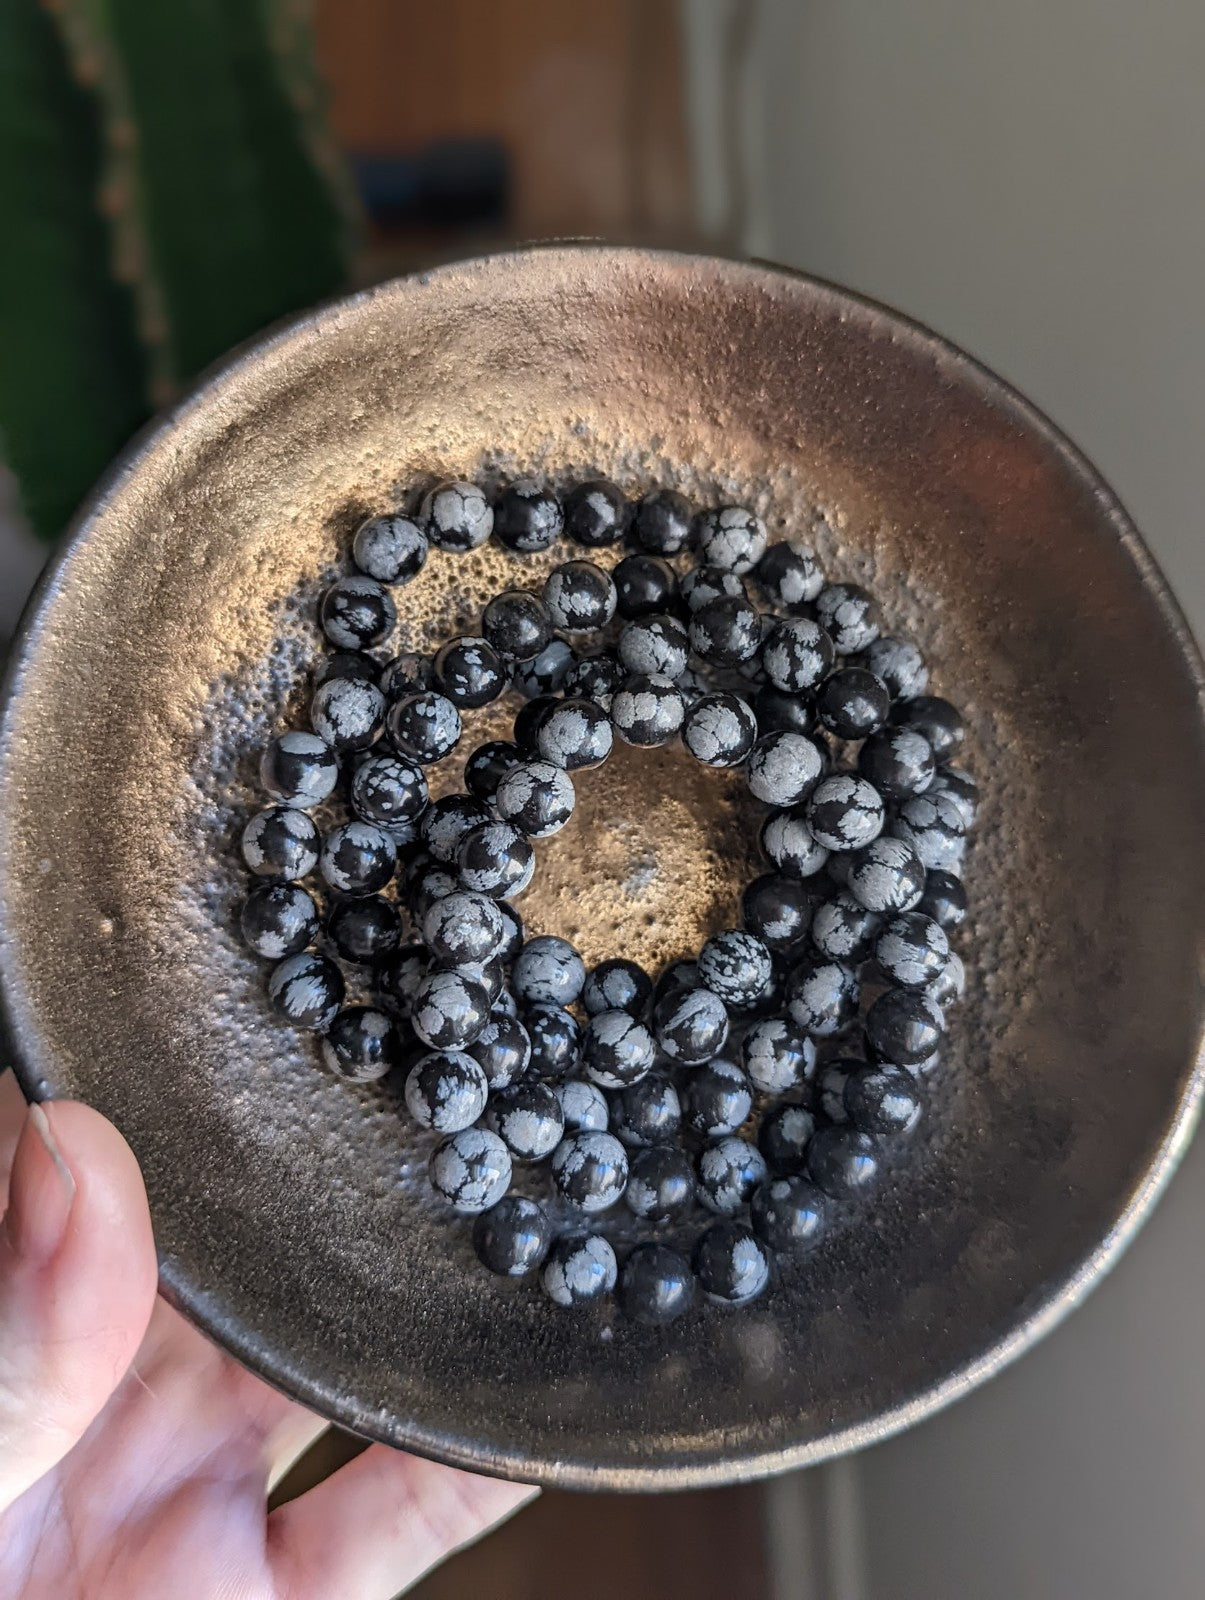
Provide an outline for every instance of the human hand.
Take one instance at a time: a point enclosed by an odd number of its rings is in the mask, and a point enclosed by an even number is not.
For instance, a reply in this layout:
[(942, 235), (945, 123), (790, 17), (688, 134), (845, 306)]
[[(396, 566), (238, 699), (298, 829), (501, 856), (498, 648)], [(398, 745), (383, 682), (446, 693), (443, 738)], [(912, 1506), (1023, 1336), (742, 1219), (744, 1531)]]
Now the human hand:
[(533, 1491), (437, 1465), (376, 1445), (302, 1497), (267, 1514), (267, 1491), (327, 1425), (243, 1369), (157, 1297), (157, 1267), (143, 1182), (132, 1152), (112, 1125), (90, 1108), (68, 1101), (27, 1109), (10, 1072), (0, 1074), (0, 1201), (9, 1197), (0, 1227), (0, 1596), (35, 1600), (387, 1600), (449, 1554), (510, 1515)]

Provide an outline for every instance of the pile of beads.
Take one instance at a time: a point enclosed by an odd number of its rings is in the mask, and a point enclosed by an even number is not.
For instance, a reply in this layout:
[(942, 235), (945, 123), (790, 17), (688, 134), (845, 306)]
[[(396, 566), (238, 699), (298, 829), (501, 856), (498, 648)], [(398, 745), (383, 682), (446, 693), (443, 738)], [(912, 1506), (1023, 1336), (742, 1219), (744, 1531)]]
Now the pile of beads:
[[(267, 994), (284, 1019), (317, 1033), (330, 1071), (363, 1083), (397, 1071), (413, 1122), (439, 1138), (428, 1165), (432, 1187), (454, 1212), (474, 1218), (473, 1247), (488, 1270), (511, 1278), (537, 1272), (548, 1297), (562, 1307), (598, 1300), (616, 1288), (626, 1314), (649, 1325), (667, 1324), (690, 1306), (698, 1285), (710, 1302), (745, 1305), (767, 1287), (776, 1253), (806, 1253), (822, 1238), (832, 1207), (875, 1182), (887, 1143), (912, 1131), (964, 973), (947, 937), (967, 916), (960, 867), (978, 796), (973, 778), (952, 764), (965, 733), (958, 710), (928, 693), (928, 669), (911, 642), (881, 635), (875, 600), (856, 584), (827, 581), (811, 549), (795, 538), (769, 544), (762, 519), (738, 505), (695, 512), (678, 493), (659, 489), (633, 504), (612, 483), (592, 479), (562, 498), (540, 483), (516, 482), (491, 501), (476, 485), (448, 481), (429, 492), (414, 515), (375, 515), (355, 533), (353, 572), (323, 594), (318, 619), (331, 647), (316, 671), (308, 729), (280, 733), (263, 752), (260, 775), (270, 803), (244, 826), (242, 856), (259, 881), (241, 909), (242, 936), (272, 966)], [(577, 785), (610, 756), (615, 739), (642, 748), (678, 741), (702, 765), (739, 770), (763, 814), (760, 841), (770, 869), (743, 889), (742, 927), (719, 932), (656, 978), (618, 956), (588, 970), (572, 944), (551, 935), (527, 937), (515, 902), (537, 871), (537, 848), (573, 817)], [(492, 538), (520, 559), (566, 538), (583, 552), (555, 567), (538, 592), (516, 586), (488, 601), (475, 634), (450, 638), (430, 657), (407, 651), (384, 660), (398, 615), (392, 590), (417, 576), (431, 550), (470, 551)], [(431, 799), (426, 771), (458, 748), (466, 717), (507, 692), (522, 697), (510, 740), (482, 742), (466, 757), (463, 791)], [(619, 1264), (602, 1219), (621, 1204), (649, 1230)], [(345, 964), (365, 978), (373, 1003), (345, 1006)], [(518, 1166), (544, 1174), (544, 1200), (512, 1191)], [(701, 1214), (707, 1220), (688, 1254), (670, 1243)], [(589, 558), (624, 542), (631, 551), (611, 566)], [(335, 817), (321, 833), (311, 810)]]

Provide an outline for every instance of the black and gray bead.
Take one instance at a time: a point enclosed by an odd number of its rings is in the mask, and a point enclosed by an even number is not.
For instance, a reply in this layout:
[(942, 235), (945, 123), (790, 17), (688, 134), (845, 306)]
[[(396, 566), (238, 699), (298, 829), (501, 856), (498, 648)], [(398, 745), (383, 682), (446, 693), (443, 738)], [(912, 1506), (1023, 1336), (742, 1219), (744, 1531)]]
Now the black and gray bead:
[(512, 988), (520, 1004), (541, 1004), (565, 1007), (575, 1003), (581, 995), (585, 980), (585, 966), (579, 953), (567, 940), (551, 935), (540, 935), (527, 940), (512, 964)]
[(402, 651), (382, 668), (379, 675), (379, 686), (389, 702), (402, 698), (408, 694), (431, 688), (433, 684), (433, 673), (431, 657), (416, 651)]
[(533, 480), (520, 480), (500, 492), (494, 506), (494, 537), (506, 548), (520, 554), (536, 553), (550, 548), (564, 533), (564, 518), (560, 501), (550, 489)]
[(536, 862), (535, 853), (527, 837), (509, 821), (495, 820), (473, 827), (461, 839), (457, 860), (460, 879), (468, 889), (499, 899), (520, 895), (529, 885), (534, 874)]
[(968, 907), (965, 888), (960, 878), (949, 872), (936, 869), (926, 872), (923, 893), (915, 908), (938, 921), (947, 931), (962, 925), (966, 919)]
[(315, 689), (310, 705), (310, 720), (314, 732), (337, 752), (368, 748), (379, 736), (386, 714), (386, 698), (374, 682), (358, 678), (339, 677), (327, 679)]
[[(823, 757), (814, 740), (805, 735), (788, 732), (776, 732), (765, 735), (756, 742), (746, 764), (746, 781), (754, 797), (777, 808), (789, 808), (803, 801), (821, 780), (825, 765)], [(819, 840), (828, 848), (827, 840)]]
[(883, 915), (867, 909), (846, 889), (824, 901), (816, 908), (810, 930), (813, 947), (829, 961), (856, 962), (867, 956), (883, 924)]
[(400, 1016), (408, 1019), (413, 1003), (414, 995), (430, 967), (429, 953), (422, 944), (414, 943), (399, 947), (380, 961), (375, 974), (378, 997), (385, 1006)]
[(833, 640), (823, 627), (809, 617), (799, 617), (778, 622), (766, 637), (761, 653), (761, 661), (768, 683), (781, 692), (798, 695), (819, 685), (831, 671), (835, 657)]
[(612, 699), (611, 718), (615, 731), (625, 743), (642, 748), (664, 745), (677, 735), (682, 727), (685, 715), (685, 699), (680, 689), (667, 679), (644, 676), (627, 678)]
[(711, 936), (704, 944), (698, 958), (698, 972), (704, 986), (716, 994), (729, 1006), (739, 1010), (747, 1010), (755, 1007), (768, 990), (772, 980), (772, 964), (769, 950), (759, 938), (744, 930), (727, 930)]
[(307, 809), (328, 798), (335, 788), (339, 774), (339, 765), (334, 749), (317, 734), (298, 730), (287, 732), (272, 739), (264, 751), (260, 766), (261, 781), (270, 798), (281, 804)]
[(410, 1115), (420, 1127), (443, 1133), (456, 1133), (477, 1123), (486, 1107), (490, 1087), (480, 1066), (470, 1055), (454, 1050), (440, 1050), (423, 1055), (411, 1068), (405, 1080), (404, 1099)]
[(742, 1138), (730, 1135), (706, 1146), (699, 1155), (696, 1168), (699, 1200), (710, 1210), (722, 1216), (732, 1216), (744, 1206), (768, 1175), (765, 1161), (757, 1147)]
[(839, 773), (818, 782), (807, 801), (806, 815), (813, 834), (819, 843), (832, 851), (851, 851), (863, 848), (881, 833), (885, 818), (883, 802), (876, 789), (864, 779), (848, 773)]
[(693, 1065), (709, 1061), (724, 1045), (728, 1037), (729, 1021), (727, 1010), (720, 997), (703, 987), (669, 991), (654, 1005), (653, 1029), (657, 1043), (664, 1055), (674, 1063)]
[(535, 1270), (543, 1260), (552, 1239), (552, 1225), (544, 1209), (537, 1201), (518, 1195), (505, 1195), (494, 1207), (478, 1216), (473, 1229), (473, 1245), (478, 1258), (489, 1271), (506, 1278), (519, 1278)]
[(380, 1010), (366, 1005), (341, 1009), (322, 1040), (322, 1055), (327, 1068), (338, 1077), (357, 1082), (375, 1081), (386, 1075), (399, 1061), (401, 1052), (399, 1039), (392, 1019)]
[(689, 1126), (709, 1139), (718, 1138), (735, 1132), (747, 1119), (752, 1109), (753, 1095), (749, 1080), (738, 1065), (721, 1057), (715, 1057), (697, 1067), (688, 1080), (685, 1092), (685, 1116)]
[(380, 891), (393, 878), (397, 862), (396, 844), (388, 832), (378, 825), (355, 820), (333, 828), (323, 841), (319, 864), (322, 877), (330, 887), (340, 893), (352, 895), (367, 895)]
[(626, 1145), (645, 1146), (670, 1142), (678, 1136), (682, 1119), (682, 1110), (678, 1092), (672, 1080), (663, 1072), (649, 1072), (637, 1081), (622, 1088), (614, 1097), (612, 1112), (613, 1131)]
[(691, 616), (713, 601), (725, 597), (743, 600), (748, 598), (743, 580), (736, 574), (711, 565), (692, 567), (680, 580), (679, 593)]
[(621, 1307), (628, 1318), (648, 1327), (666, 1326), (688, 1311), (694, 1300), (694, 1280), (689, 1263), (681, 1253), (665, 1245), (650, 1241), (636, 1246), (625, 1259), (621, 1271), (618, 1290)]
[(803, 809), (789, 809), (773, 813), (766, 821), (761, 831), (761, 844), (766, 856), (783, 875), (800, 879), (809, 878), (822, 869), (829, 858), (830, 851), (815, 839)]
[(909, 797), (901, 803), (891, 823), (891, 831), (909, 844), (926, 868), (954, 872), (961, 866), (965, 849), (965, 827), (962, 808), (953, 796), (944, 792), (934, 794), (930, 792)]
[(853, 1020), (858, 1008), (859, 986), (856, 972), (845, 964), (820, 957), (805, 957), (790, 973), (787, 989), (787, 1010), (792, 1020), (805, 1032), (815, 1037), (830, 1037), (840, 1032)]
[(634, 1016), (642, 1016), (647, 1008), (652, 996), (653, 986), (648, 974), (636, 963), (624, 958), (611, 958), (599, 963), (589, 972), (582, 990), (581, 1001), (588, 1014), (592, 1016), (604, 1011), (623, 1010)]
[(854, 584), (831, 584), (822, 589), (815, 602), (817, 619), (831, 638), (838, 654), (845, 656), (865, 651), (879, 636), (878, 609), (872, 597), (864, 588)]
[(489, 820), (489, 812), (482, 803), (463, 793), (451, 793), (431, 802), (422, 815), (419, 826), (419, 833), (423, 846), (434, 861), (446, 866), (453, 866), (457, 860), (462, 841), (468, 832)]
[(835, 1125), (817, 1131), (809, 1147), (807, 1162), (807, 1174), (819, 1188), (837, 1199), (867, 1189), (876, 1179), (879, 1164), (877, 1143), (873, 1136), (851, 1125)]
[(582, 1054), (587, 1077), (602, 1088), (617, 1089), (635, 1083), (652, 1069), (656, 1048), (652, 1035), (642, 1023), (625, 1010), (608, 1010), (593, 1015), (585, 1027), (582, 1037)]
[(531, 1060), (532, 1049), (530, 1036), (524, 1024), (517, 1018), (500, 1009), (496, 1003), (485, 1026), (475, 1040), (465, 1046), (465, 1053), (471, 1056), (481, 1068), (491, 1091), (505, 1088), (522, 1077)]
[(764, 1247), (751, 1229), (740, 1222), (721, 1221), (708, 1228), (697, 1241), (692, 1256), (694, 1270), (705, 1296), (713, 1302), (735, 1306), (748, 1305), (765, 1290), (770, 1278), (770, 1263)]
[(761, 615), (756, 608), (743, 594), (737, 596), (724, 594), (692, 607), (689, 625), (689, 641), (691, 649), (704, 661), (715, 667), (736, 667), (754, 660), (762, 646), (763, 626)]
[(750, 704), (739, 695), (728, 693), (710, 693), (696, 700), (686, 712), (682, 730), (683, 744), (696, 759), (708, 766), (725, 769), (740, 766), (748, 756), (758, 736), (758, 723)]
[(763, 1094), (777, 1096), (804, 1085), (814, 1075), (816, 1064), (816, 1047), (811, 1039), (785, 1018), (775, 1017), (756, 1021), (747, 1031), (741, 1045), (741, 1061), (746, 1075), (755, 1090)]
[(434, 902), (463, 887), (457, 875), (449, 868), (433, 861), (425, 851), (420, 851), (408, 861), (401, 879), (400, 895), (419, 923)]
[(388, 828), (416, 821), (426, 809), (429, 797), (425, 774), (417, 764), (385, 751), (366, 754), (356, 763), (350, 787), (351, 810), (358, 819)]
[(415, 1033), (423, 1043), (438, 1051), (461, 1051), (479, 1037), (490, 1019), (491, 1005), (489, 992), (482, 983), (462, 972), (439, 970), (426, 974), (416, 987), (410, 1021)]
[(868, 1047), (876, 1060), (906, 1067), (919, 1067), (927, 1063), (938, 1049), (945, 1031), (945, 1017), (940, 1007), (928, 994), (900, 989), (888, 989), (874, 1001), (866, 1014), (865, 1030)]
[(945, 931), (937, 921), (913, 910), (894, 917), (881, 932), (875, 943), (873, 955), (881, 970), (891, 982), (908, 989), (924, 989), (939, 978), (950, 957), (950, 947)]
[(489, 539), (494, 527), (494, 512), (482, 490), (473, 484), (461, 481), (447, 481), (434, 487), (424, 496), (418, 518), (425, 528), (430, 543), (443, 550), (454, 552), (465, 552), (480, 547)]
[(280, 883), (295, 881), (309, 875), (318, 864), (321, 844), (318, 828), (307, 813), (291, 806), (277, 805), (259, 811), (244, 827), (241, 837), (241, 850), (246, 865), (257, 876)]
[(542, 839), (558, 833), (571, 819), (576, 801), (574, 785), (567, 772), (552, 763), (542, 760), (523, 762), (511, 769), (499, 782), (494, 798), (494, 806), (500, 818), (518, 828), (529, 838)]
[(429, 541), (422, 526), (410, 518), (399, 514), (386, 514), (370, 517), (361, 523), (354, 536), (352, 549), (353, 559), (359, 571), (381, 583), (393, 585), (405, 583), (416, 577), (426, 562), (429, 550)]
[(938, 768), (932, 781), (925, 792), (930, 795), (943, 794), (957, 807), (966, 832), (973, 828), (977, 810), (979, 790), (977, 784), (970, 774), (960, 769), (948, 766)]
[(380, 644), (392, 631), (397, 621), (396, 607), (388, 591), (372, 577), (352, 575), (337, 580), (325, 591), (320, 604), (320, 622), (326, 636), (339, 650), (358, 651)]
[(565, 699), (552, 708), (542, 720), (536, 735), (537, 751), (544, 761), (569, 772), (600, 766), (612, 753), (613, 731), (608, 712), (589, 699)]
[(801, 1254), (815, 1248), (822, 1238), (827, 1223), (828, 1201), (823, 1191), (803, 1177), (792, 1175), (780, 1175), (762, 1184), (751, 1198), (750, 1211), (754, 1231), (767, 1247), (778, 1252)]
[(929, 682), (929, 673), (919, 650), (911, 642), (893, 637), (879, 637), (866, 648), (861, 657), (861, 664), (883, 680), (895, 700), (910, 700), (924, 694)]
[(401, 943), (402, 931), (401, 915), (395, 903), (377, 894), (338, 900), (331, 910), (327, 923), (327, 934), (339, 955), (349, 962), (360, 965), (374, 964), (397, 949)]
[(966, 974), (964, 963), (958, 954), (952, 951), (942, 970), (929, 982), (926, 993), (942, 1008), (959, 1003), (965, 994)]
[(851, 665), (832, 671), (820, 685), (816, 694), (817, 714), (822, 725), (840, 739), (852, 741), (865, 739), (886, 723), (891, 707), (891, 698), (885, 683), (865, 668)]
[(447, 640), (437, 652), (433, 660), (434, 686), (457, 707), (470, 709), (479, 708), (497, 699), (507, 686), (508, 678), (502, 659), (485, 638), (474, 636), (459, 636)]
[(897, 1135), (909, 1132), (919, 1120), (921, 1113), (921, 1099), (916, 1080), (909, 1072), (893, 1066), (862, 1065), (848, 1075), (843, 1090), (844, 1106), (849, 1121), (857, 1128), (870, 1134)]
[(573, 560), (556, 567), (545, 581), (543, 592), (544, 604), (554, 626), (573, 632), (594, 632), (603, 629), (615, 615), (618, 596), (611, 575), (594, 563), (586, 560)]
[(484, 804), (494, 800), (499, 785), (505, 776), (524, 761), (523, 754), (515, 742), (500, 740), (492, 740), (479, 745), (467, 758), (464, 770), (465, 787), (473, 797)]
[(335, 651), (321, 659), (314, 675), (314, 687), (336, 678), (349, 678), (378, 685), (380, 675), (378, 664), (369, 656), (357, 651)]
[(960, 712), (948, 701), (940, 697), (923, 695), (897, 704), (893, 712), (893, 720), (897, 725), (914, 728), (926, 739), (939, 763), (947, 762), (962, 744), (965, 737), (965, 722)]
[(549, 644), (528, 662), (521, 663), (512, 676), (512, 686), (527, 699), (560, 692), (567, 674), (578, 658), (571, 645), (560, 637), (551, 639)]
[(557, 1084), (555, 1090), (561, 1108), (565, 1131), (571, 1133), (590, 1131), (607, 1131), (610, 1125), (610, 1108), (606, 1097), (601, 1089), (584, 1079), (572, 1078)]
[(443, 759), (454, 750), (461, 736), (462, 726), (460, 714), (456, 706), (445, 696), (431, 689), (405, 696), (391, 706), (386, 719), (386, 733), (397, 752), (423, 765), (429, 765)]
[(594, 479), (578, 485), (565, 498), (565, 531), (571, 542), (589, 548), (601, 548), (615, 543), (623, 537), (631, 517), (631, 508), (621, 490), (606, 479)]
[(581, 1028), (572, 1014), (560, 1006), (536, 1002), (523, 1007), (523, 1021), (529, 1035), (531, 1047), (530, 1068), (532, 1073), (542, 1077), (555, 1078), (575, 1070), (579, 1066), (581, 1057)]
[(315, 940), (321, 927), (318, 909), (311, 895), (297, 883), (264, 883), (253, 889), (241, 908), (240, 927), (244, 941), (255, 954), (265, 959), (278, 961), (301, 952)]
[(695, 520), (695, 542), (699, 562), (741, 575), (753, 571), (766, 552), (767, 536), (764, 521), (749, 508), (734, 506), (725, 506), (701, 512)]
[(687, 1152), (678, 1144), (662, 1144), (635, 1150), (630, 1159), (629, 1175), (624, 1197), (627, 1206), (635, 1216), (657, 1224), (664, 1224), (683, 1214), (693, 1203), (696, 1191), (693, 1165)]
[(499, 955), (506, 941), (506, 930), (496, 902), (485, 894), (465, 890), (457, 891), (434, 903), (427, 911), (422, 922), (423, 941), (436, 957), (453, 965), (474, 965), (490, 962)]
[(610, 1133), (586, 1132), (571, 1135), (563, 1140), (552, 1153), (551, 1172), (554, 1185), (563, 1199), (587, 1214), (596, 1214), (613, 1206), (621, 1199), (628, 1179), (628, 1160), (623, 1145)]
[(593, 701), (609, 713), (614, 695), (627, 676), (616, 657), (608, 651), (597, 655), (582, 657), (574, 661), (565, 675), (561, 687), (566, 698), (579, 698)]
[(867, 738), (858, 755), (858, 770), (887, 798), (898, 799), (930, 790), (936, 769), (933, 753), (926, 739), (917, 729), (893, 726), (880, 728)]
[(746, 928), (774, 950), (788, 950), (808, 934), (815, 910), (823, 897), (821, 892), (799, 879), (779, 874), (765, 874), (752, 881), (742, 893), (742, 919)]
[(677, 602), (677, 576), (672, 566), (661, 557), (647, 554), (636, 554), (625, 557), (613, 570), (612, 575), (618, 597), (617, 614), (627, 620), (669, 611)]
[(915, 852), (903, 839), (882, 835), (850, 858), (846, 884), (849, 894), (869, 912), (888, 914), (910, 911), (918, 906), (926, 885), (926, 872)]
[(691, 641), (684, 626), (670, 615), (652, 614), (627, 622), (621, 631), (617, 645), (617, 654), (620, 662), (631, 675), (650, 676), (675, 680), (685, 672), (689, 662)]
[(608, 1240), (599, 1235), (561, 1237), (551, 1246), (543, 1268), (541, 1280), (545, 1293), (553, 1303), (565, 1308), (596, 1302), (611, 1293), (616, 1285), (618, 1269), (614, 1251)]
[(564, 1117), (555, 1089), (537, 1078), (525, 1078), (508, 1087), (494, 1090), (490, 1096), (486, 1122), (503, 1140), (513, 1157), (525, 1161), (540, 1161), (551, 1155), (560, 1143), (564, 1134)]
[(814, 700), (810, 693), (795, 694), (780, 690), (767, 682), (756, 688), (752, 703), (759, 729), (763, 733), (786, 731), (807, 734), (813, 733), (816, 722)]
[(639, 549), (660, 556), (675, 555), (686, 549), (691, 542), (693, 515), (689, 502), (676, 491), (664, 489), (645, 496), (636, 507), (630, 530), (631, 543)]
[(554, 635), (554, 624), (546, 606), (539, 596), (527, 590), (504, 590), (488, 602), (482, 614), (482, 634), (498, 655), (512, 662), (532, 661), (550, 643)]
[(758, 1135), (758, 1145), (770, 1172), (776, 1175), (797, 1174), (803, 1170), (808, 1146), (816, 1128), (816, 1118), (806, 1106), (792, 1104), (784, 1104), (772, 1108), (763, 1118)]
[(337, 965), (326, 957), (306, 952), (288, 957), (273, 969), (268, 981), (267, 991), (270, 1002), (280, 1015), (295, 1026), (315, 1031), (325, 1031), (333, 1022), (343, 1001), (345, 989), (344, 979)]
[(771, 544), (754, 570), (754, 578), (768, 600), (772, 611), (789, 615), (796, 614), (816, 599), (824, 585), (824, 575), (811, 549), (800, 541), (792, 540)]
[(462, 1214), (476, 1214), (488, 1210), (500, 1202), (509, 1187), (512, 1176), (512, 1163), (509, 1151), (498, 1136), (485, 1128), (469, 1127), (448, 1137), (434, 1151), (428, 1168), (432, 1186), (453, 1209)]

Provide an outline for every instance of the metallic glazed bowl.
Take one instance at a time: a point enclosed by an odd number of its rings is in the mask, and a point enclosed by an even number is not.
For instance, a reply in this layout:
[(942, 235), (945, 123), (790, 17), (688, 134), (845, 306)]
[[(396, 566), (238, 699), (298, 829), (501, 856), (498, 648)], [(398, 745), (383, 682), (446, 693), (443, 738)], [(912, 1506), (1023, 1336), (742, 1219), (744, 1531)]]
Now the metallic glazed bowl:
[[(131, 448), (90, 501), (16, 648), (0, 733), (0, 973), (13, 1051), (27, 1093), (85, 1098), (115, 1119), (144, 1165), (168, 1295), (202, 1327), (272, 1382), (354, 1431), (460, 1464), (552, 1485), (664, 1489), (735, 1480), (823, 1459), (917, 1421), (999, 1369), (1077, 1302), (1137, 1229), (1188, 1139), (1201, 1087), (1200, 929), (1205, 892), (1205, 762), (1201, 667), (1182, 619), (1126, 514), (1080, 455), (1018, 395), (932, 334), (851, 295), (783, 271), (666, 254), (574, 246), (500, 256), (401, 281), (319, 311), (238, 354)], [(923, 1131), (880, 1190), (746, 1312), (700, 1308), (664, 1333), (552, 1309), (532, 1285), (496, 1282), (474, 1264), (465, 1228), (437, 1212), (422, 1176), (429, 1143), (408, 1130), (395, 1087), (345, 1085), (320, 1071), (316, 1046), (269, 1016), (260, 967), (233, 932), (242, 879), (233, 842), (255, 799), (255, 747), (284, 716), (298, 714), (317, 639), (312, 607), (358, 520), (429, 476), (589, 473), (757, 503), (777, 535), (812, 529), (830, 574), (866, 582), (881, 597), (888, 631), (913, 635), (971, 726), (966, 760), (985, 793), (967, 869), (974, 916), (963, 940), (970, 978)], [(656, 964), (731, 921), (755, 851), (739, 783), (665, 752), (623, 755), (579, 785), (584, 801), (570, 830), (544, 846), (528, 926), (577, 936), (590, 958), (624, 950)], [(436, 556), (400, 601), (404, 635), (430, 643), (471, 614), (515, 567), (490, 548), (471, 557)]]

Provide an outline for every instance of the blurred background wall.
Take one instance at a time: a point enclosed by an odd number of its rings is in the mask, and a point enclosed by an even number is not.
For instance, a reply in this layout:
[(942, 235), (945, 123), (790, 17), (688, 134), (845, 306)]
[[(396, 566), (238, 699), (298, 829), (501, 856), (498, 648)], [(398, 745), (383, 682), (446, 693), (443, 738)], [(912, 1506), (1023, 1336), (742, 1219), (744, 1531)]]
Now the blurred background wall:
[[(767, 256), (850, 284), (931, 323), (1016, 382), (1085, 447), (1130, 506), (1200, 633), (1205, 630), (1205, 553), (1197, 462), (1205, 429), (1205, 205), (1205, 12), (1196, 0), (961, 0), (620, 0), (598, 7), (544, 0), (317, 0), (310, 79), (292, 54), (287, 79), (309, 119), (322, 109), (350, 179), (320, 224), (330, 289), (516, 240), (572, 233)], [(1197, 1378), (1205, 1319), (1200, 1221), (1205, 1204), (1205, 1151), (1195, 1148), (1144, 1236), (1087, 1306), (1019, 1365), (947, 1414), (854, 1460), (759, 1488), (657, 1501), (554, 1497), (423, 1586), (424, 1596), (532, 1600), (611, 1595), (778, 1600), (1197, 1600), (1205, 1587), (1205, 1386)], [(247, 258), (264, 262), (255, 194), (289, 139), (277, 129), (268, 148), (239, 96), (275, 74), (273, 49), (296, 52), (306, 6), (259, 0), (263, 36), (205, 31), (207, 69), (224, 93), (226, 154), (206, 203), (177, 207), (169, 180), (150, 237), (202, 254), (227, 213), (244, 218)], [(30, 151), (30, 127), (14, 131), (14, 57), (0, 49), (0, 208), (9, 267), (0, 264), (0, 321), (28, 318), (12, 260), (30, 258), (19, 226), (22, 195), (3, 170), (6, 149)], [(0, 476), (0, 633), (10, 625), (46, 547), (31, 534), (11, 476)], [(156, 27), (155, 82), (188, 79), (192, 57)], [(192, 342), (225, 341), (168, 375), (175, 386), (242, 332), (215, 316)], [(264, 275), (262, 304), (281, 315), (303, 305), (298, 281)], [(157, 13), (137, 0), (114, 0), (135, 51)], [(166, 115), (153, 97), (116, 129), (154, 141)], [(65, 77), (93, 94), (97, 59), (78, 38)], [(13, 346), (0, 337), (0, 433), (14, 385)], [(325, 204), (302, 182), (303, 204), (278, 226), (305, 230)], [(38, 0), (0, 0), (0, 46), (15, 24)], [(188, 272), (168, 273), (195, 332)], [(201, 0), (189, 12), (197, 26), (228, 12)], [(148, 382), (137, 401), (144, 415), (162, 394)], [(47, 419), (64, 389), (46, 391)], [(355, 243), (330, 244), (349, 225)]]

